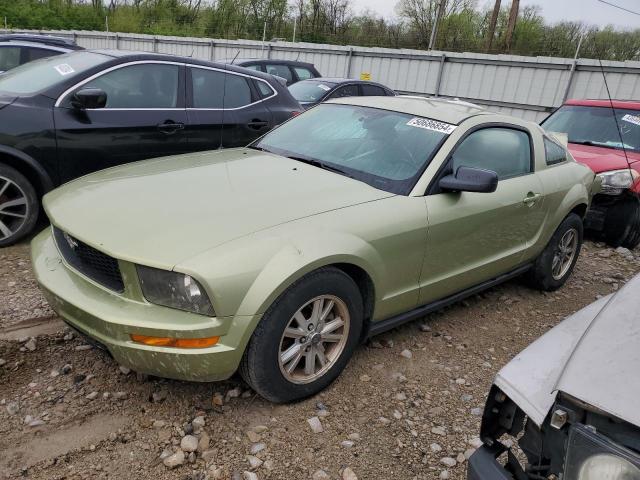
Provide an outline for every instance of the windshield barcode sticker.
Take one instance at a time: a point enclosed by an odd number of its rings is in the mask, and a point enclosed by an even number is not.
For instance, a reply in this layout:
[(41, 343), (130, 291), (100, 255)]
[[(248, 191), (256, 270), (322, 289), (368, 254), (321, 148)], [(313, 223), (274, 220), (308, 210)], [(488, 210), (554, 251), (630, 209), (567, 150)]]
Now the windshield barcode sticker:
[(442, 122), (437, 121), (418, 117), (416, 117), (407, 122), (407, 125), (425, 129), (440, 132), (446, 134), (451, 134), (455, 130), (456, 126)]
[(636, 125), (640, 125), (640, 116), (636, 116), (629, 114), (627, 114), (622, 117), (622, 120)]
[(319, 84), (318, 87), (319, 88), (325, 90), (323, 91), (327, 91), (331, 90), (331, 88), (323, 84)]
[(55, 70), (61, 75), (67, 75), (75, 72), (75, 71), (70, 65), (66, 64), (60, 64), (55, 66), (54, 65)]

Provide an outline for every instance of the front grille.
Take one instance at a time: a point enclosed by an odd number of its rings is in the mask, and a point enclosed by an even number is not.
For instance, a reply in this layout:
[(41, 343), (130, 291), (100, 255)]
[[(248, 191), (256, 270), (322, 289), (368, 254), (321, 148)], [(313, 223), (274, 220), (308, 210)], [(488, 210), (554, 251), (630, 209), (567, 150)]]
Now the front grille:
[(118, 263), (116, 259), (105, 254), (73, 237), (59, 229), (54, 227), (53, 229), (56, 242), (61, 253), (68, 264), (81, 273), (100, 284), (114, 291), (121, 293), (124, 291), (124, 285)]

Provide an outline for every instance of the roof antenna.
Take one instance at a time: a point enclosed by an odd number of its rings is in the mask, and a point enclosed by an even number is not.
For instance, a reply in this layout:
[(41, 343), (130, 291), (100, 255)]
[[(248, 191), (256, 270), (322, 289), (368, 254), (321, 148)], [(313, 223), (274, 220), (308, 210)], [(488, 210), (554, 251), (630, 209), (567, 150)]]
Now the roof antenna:
[(298, 54), (296, 58), (296, 60), (297, 62), (300, 56), (301, 52), (299, 49)]
[(231, 64), (233, 64), (237, 58), (240, 53), (240, 49), (239, 48), (236, 54), (233, 58), (231, 62)]

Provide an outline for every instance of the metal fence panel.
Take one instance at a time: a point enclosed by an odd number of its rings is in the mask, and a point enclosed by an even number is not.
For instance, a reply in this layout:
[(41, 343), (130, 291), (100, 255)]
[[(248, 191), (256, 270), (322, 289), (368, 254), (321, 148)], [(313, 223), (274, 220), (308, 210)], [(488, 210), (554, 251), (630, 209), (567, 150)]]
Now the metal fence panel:
[(84, 31), (47, 31), (40, 32), (74, 38), (83, 47), (94, 49), (118, 49), (154, 52), (218, 61), (235, 58), (272, 58), (298, 60), (313, 63), (324, 76), (357, 78), (363, 73), (370, 74), (372, 80), (380, 82), (401, 93), (459, 98), (486, 106), (493, 110), (539, 121), (555, 108), (561, 105), (566, 95), (571, 98), (608, 98), (602, 74), (604, 70), (612, 97), (618, 99), (640, 99), (640, 62), (604, 62), (547, 57), (532, 57), (427, 51), (404, 49), (373, 48), (286, 42), (266, 43), (250, 40), (232, 40)]

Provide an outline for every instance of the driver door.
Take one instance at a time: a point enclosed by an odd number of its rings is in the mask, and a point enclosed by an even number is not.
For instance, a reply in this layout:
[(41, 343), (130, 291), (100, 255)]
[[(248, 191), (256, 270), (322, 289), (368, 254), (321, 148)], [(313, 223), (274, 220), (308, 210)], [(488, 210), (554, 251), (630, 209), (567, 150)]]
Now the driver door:
[(495, 171), (499, 179), (496, 191), (491, 193), (461, 192), (443, 192), (436, 188), (425, 197), (427, 206), (429, 225), (426, 256), (421, 275), (420, 303), (424, 304), (453, 294), (513, 270), (520, 265), (527, 247), (527, 239), (534, 237), (544, 220), (544, 202), (542, 185), (533, 168), (534, 162), (531, 138), (528, 132), (517, 127), (501, 126), (480, 129), (472, 132), (456, 147), (448, 161), (449, 172), (453, 173), (461, 165)]

